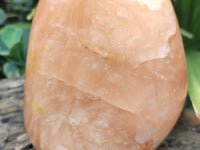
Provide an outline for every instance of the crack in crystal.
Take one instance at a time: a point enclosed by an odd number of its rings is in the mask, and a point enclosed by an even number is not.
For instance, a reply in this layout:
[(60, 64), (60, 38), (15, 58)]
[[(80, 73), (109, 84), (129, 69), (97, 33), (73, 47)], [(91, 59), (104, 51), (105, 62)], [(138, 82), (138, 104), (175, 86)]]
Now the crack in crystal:
[[(79, 88), (78, 86), (71, 84), (67, 83), (67, 81), (61, 79), (55, 76), (52, 76), (52, 78), (53, 78), (64, 83), (66, 86), (71, 87), (86, 94), (87, 95), (91, 95), (89, 96), (95, 97), (95, 100), (98, 96), (99, 98), (100, 99), (105, 102), (111, 105), (120, 109), (124, 111), (126, 111), (132, 114), (133, 114), (135, 113), (127, 109), (125, 109), (123, 108), (118, 106), (111, 103), (107, 100), (101, 97), (102, 96), (95, 95), (92, 93), (87, 91), (82, 88)], [(38, 72), (40, 75), (45, 76), (46, 74), (39, 71), (35, 71)]]

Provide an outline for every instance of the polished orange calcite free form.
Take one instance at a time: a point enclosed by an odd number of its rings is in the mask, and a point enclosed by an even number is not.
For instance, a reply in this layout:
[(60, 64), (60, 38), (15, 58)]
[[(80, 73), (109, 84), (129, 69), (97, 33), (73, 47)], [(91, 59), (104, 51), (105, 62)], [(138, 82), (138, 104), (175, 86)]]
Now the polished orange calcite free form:
[(52, 0), (40, 0), (34, 19), (31, 31), (29, 46), (26, 75), (24, 116), (26, 128), (32, 142), (37, 150), (153, 150), (163, 141), (175, 124), (180, 114), (184, 104), (187, 87), (186, 65), (182, 41), (176, 17), (172, 6), (170, 0)]

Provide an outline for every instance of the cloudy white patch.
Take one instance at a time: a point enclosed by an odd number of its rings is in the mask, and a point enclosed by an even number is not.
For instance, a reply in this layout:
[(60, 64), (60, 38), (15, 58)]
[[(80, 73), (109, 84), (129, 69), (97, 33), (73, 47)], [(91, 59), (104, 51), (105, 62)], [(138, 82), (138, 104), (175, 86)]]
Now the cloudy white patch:
[(60, 145), (56, 147), (56, 150), (67, 150), (69, 149), (63, 146)]
[(168, 43), (165, 44), (165, 45), (158, 50), (158, 57), (161, 58), (165, 58), (168, 54), (170, 50), (170, 47)]
[(61, 126), (62, 122), (66, 119), (65, 118), (64, 116), (59, 114), (54, 114), (56, 115), (52, 115), (48, 117), (45, 121), (46, 126), (49, 125), (47, 126), (51, 128), (51, 130), (52, 134), (56, 134)]
[(138, 1), (140, 5), (147, 5), (147, 7), (151, 10), (160, 10), (162, 7), (162, 1), (164, 0), (136, 0)]
[(88, 118), (86, 117), (84, 113), (79, 112), (79, 113), (74, 114), (69, 116), (69, 124), (71, 124), (73, 126), (78, 126), (82, 123), (87, 123), (88, 122)]

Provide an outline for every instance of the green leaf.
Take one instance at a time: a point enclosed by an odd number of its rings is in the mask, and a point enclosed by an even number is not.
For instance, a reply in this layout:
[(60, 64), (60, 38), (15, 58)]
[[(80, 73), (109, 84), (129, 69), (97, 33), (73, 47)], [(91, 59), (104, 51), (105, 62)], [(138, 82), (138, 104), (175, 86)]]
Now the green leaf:
[(200, 18), (199, 20), (200, 14), (200, 0), (198, 5), (197, 3), (197, 6), (195, 10), (194, 8), (193, 15), (192, 17), (191, 15), (192, 20), (191, 24), (194, 26), (190, 29), (193, 30), (194, 33), (200, 31)]
[(198, 51), (188, 51), (186, 54), (187, 59), (188, 71), (188, 92), (191, 100), (196, 112), (198, 118), (200, 119), (200, 52)]
[(0, 25), (3, 25), (5, 22), (7, 17), (6, 14), (3, 9), (0, 8)]
[[(200, 18), (200, 0), (174, 0), (174, 4), (178, 20), (179, 20), (180, 27), (183, 29), (182, 32), (184, 44), (184, 46), (186, 50), (190, 50), (194, 48), (194, 47), (198, 48), (196, 50), (200, 49), (200, 46), (197, 47), (198, 44), (199, 46), (200, 36), (200, 21), (199, 16)], [(194, 45), (196, 46), (193, 46)]]
[(22, 0), (13, 0), (14, 3), (22, 3)]
[(190, 25), (190, 19), (192, 7), (193, 0), (176, 0), (175, 5), (176, 12), (179, 20), (179, 22), (182, 28), (183, 27), (184, 29), (188, 29), (188, 28)]
[(20, 41), (22, 37), (22, 30), (13, 25), (9, 25), (11, 26), (7, 26), (2, 30), (1, 35), (2, 40), (7, 47), (10, 48), (16, 43)]
[(21, 75), (25, 74), (25, 67), (24, 67), (20, 69), (20, 73)]
[(26, 22), (19, 22), (21, 23), (17, 23), (14, 25), (18, 28), (22, 29), (26, 27), (30, 27), (31, 24)]
[(31, 12), (27, 15), (27, 20), (32, 20), (34, 16), (36, 8), (33, 8)]
[(8, 58), (13, 60), (14, 61), (18, 63), (22, 63), (22, 57), (23, 45), (21, 40), (20, 42), (16, 43), (10, 50), (10, 52), (8, 56)]
[(189, 39), (193, 39), (194, 37), (194, 35), (186, 30), (181, 28), (180, 30), (182, 35), (183, 36)]
[(5, 63), (3, 66), (3, 71), (4, 75), (8, 78), (11, 78), (20, 77), (20, 71), (18, 67), (13, 63), (7, 62), (9, 63)]
[(1, 39), (1, 36), (0, 38), (0, 55), (3, 56), (7, 56), (9, 54), (9, 50), (7, 46), (5, 45)]
[(26, 59), (28, 47), (29, 38), (30, 32), (30, 27), (27, 27), (23, 29), (23, 34), (22, 38), (23, 42), (23, 55), (25, 61)]

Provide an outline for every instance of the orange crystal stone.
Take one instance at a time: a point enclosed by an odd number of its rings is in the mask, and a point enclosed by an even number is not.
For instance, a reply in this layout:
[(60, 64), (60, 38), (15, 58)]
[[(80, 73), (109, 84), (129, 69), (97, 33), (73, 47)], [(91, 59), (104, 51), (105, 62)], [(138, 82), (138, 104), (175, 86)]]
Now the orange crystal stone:
[(40, 0), (34, 19), (31, 31), (26, 74), (24, 115), (26, 128), (32, 142), (37, 150), (153, 150), (160, 144), (170, 131), (176, 122), (184, 105), (187, 88), (187, 84), (186, 65), (182, 41), (176, 17), (172, 6), (170, 0), (52, 0)]

